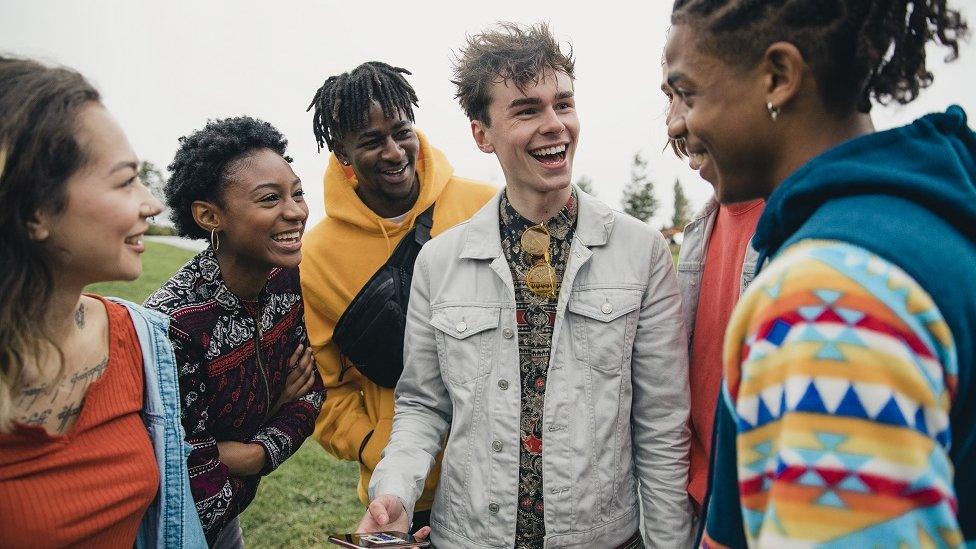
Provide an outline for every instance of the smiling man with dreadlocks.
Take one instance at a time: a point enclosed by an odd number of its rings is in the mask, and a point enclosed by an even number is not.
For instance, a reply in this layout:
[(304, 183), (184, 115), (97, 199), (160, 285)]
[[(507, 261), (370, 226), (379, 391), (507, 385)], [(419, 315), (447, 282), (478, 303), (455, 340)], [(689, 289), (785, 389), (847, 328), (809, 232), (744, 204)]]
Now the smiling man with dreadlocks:
[[(403, 300), (395, 312), (385, 305), (398, 297), (383, 292), (396, 286), (408, 288), (416, 251), (425, 239), (469, 218), (496, 192), (491, 186), (454, 176), (451, 164), (413, 125), (418, 96), (404, 77), (411, 72), (376, 61), (362, 64), (352, 71), (328, 78), (317, 91), (308, 110), (313, 111), (313, 129), (318, 145), (332, 151), (324, 177), (326, 218), (305, 235), (301, 274), (310, 342), (329, 395), (316, 424), (315, 437), (327, 451), (342, 459), (360, 462), (359, 497), (367, 503), (366, 487), (390, 435), (394, 405), (393, 388), (402, 368), (403, 324), (396, 319), (407, 303)], [(438, 473), (436, 468), (430, 475), (413, 524), (418, 528), (426, 524)]]

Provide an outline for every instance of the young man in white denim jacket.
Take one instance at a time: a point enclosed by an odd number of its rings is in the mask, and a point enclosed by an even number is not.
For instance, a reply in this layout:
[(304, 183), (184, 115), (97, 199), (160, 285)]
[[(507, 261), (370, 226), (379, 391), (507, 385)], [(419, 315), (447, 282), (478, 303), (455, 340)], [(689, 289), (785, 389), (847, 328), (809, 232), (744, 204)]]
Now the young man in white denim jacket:
[(417, 260), (407, 318), (404, 373), (398, 385), (392, 436), (370, 483), (371, 503), (358, 531), (406, 530), (425, 478), (447, 437), (440, 482), (432, 510), (430, 537), (438, 548), (585, 547), (677, 547), (686, 540), (691, 516), (687, 495), (688, 414), (687, 343), (670, 251), (659, 231), (610, 208), (569, 184), (579, 128), (573, 95), (573, 65), (544, 25), (527, 28), (505, 25), (469, 38), (456, 67), (458, 93), (480, 150), (497, 155), (506, 177), (506, 188), (472, 218), (427, 243)]

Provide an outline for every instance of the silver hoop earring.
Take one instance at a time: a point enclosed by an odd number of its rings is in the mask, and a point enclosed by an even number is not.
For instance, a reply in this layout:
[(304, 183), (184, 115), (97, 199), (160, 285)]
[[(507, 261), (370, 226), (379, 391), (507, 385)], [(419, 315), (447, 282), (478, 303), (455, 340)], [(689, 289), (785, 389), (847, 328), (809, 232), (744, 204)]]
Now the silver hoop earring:
[(219, 247), (219, 237), (217, 234), (215, 229), (212, 229), (210, 235), (210, 243), (213, 250), (215, 253)]
[(772, 102), (767, 102), (766, 107), (770, 117), (773, 122), (776, 121), (780, 113), (780, 108), (773, 106)]

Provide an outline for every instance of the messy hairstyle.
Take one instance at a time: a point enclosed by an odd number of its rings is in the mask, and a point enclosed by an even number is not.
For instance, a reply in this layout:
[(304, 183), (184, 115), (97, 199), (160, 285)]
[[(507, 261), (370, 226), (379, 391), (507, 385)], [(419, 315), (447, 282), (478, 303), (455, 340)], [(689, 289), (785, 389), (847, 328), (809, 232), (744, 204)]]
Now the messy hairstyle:
[(0, 225), (3, 229), (0, 239), (0, 383), (0, 433), (10, 429), (12, 418), (12, 399), (23, 383), (24, 368), (44, 360), (52, 351), (60, 358), (56, 375), (61, 376), (63, 360), (59, 346), (43, 322), (52, 300), (53, 282), (51, 256), (29, 233), (28, 225), (37, 213), (59, 214), (67, 205), (67, 180), (86, 164), (86, 151), (77, 139), (77, 116), (85, 106), (100, 101), (99, 94), (81, 74), (66, 68), (51, 68), (34, 61), (0, 56)]
[(455, 59), (453, 83), (457, 89), (455, 97), (470, 120), (478, 120), (489, 126), (490, 122), (488, 111), (491, 102), (490, 87), (495, 82), (512, 83), (520, 90), (538, 83), (549, 71), (566, 73), (572, 80), (574, 76), (574, 59), (571, 45), (565, 55), (545, 22), (525, 28), (514, 23), (499, 23), (497, 27), (468, 37), (466, 43)]
[(968, 27), (958, 11), (947, 7), (947, 0), (675, 0), (671, 23), (689, 25), (697, 31), (698, 43), (711, 54), (740, 66), (751, 66), (758, 62), (771, 44), (778, 41), (788, 41), (798, 48), (813, 71), (825, 104), (830, 111), (840, 114), (856, 111), (869, 112), (872, 98), (883, 104), (893, 100), (904, 105), (915, 99), (921, 89), (931, 84), (933, 77), (926, 64), (926, 44), (935, 42), (949, 48), (948, 61), (958, 56), (959, 39), (967, 35)]

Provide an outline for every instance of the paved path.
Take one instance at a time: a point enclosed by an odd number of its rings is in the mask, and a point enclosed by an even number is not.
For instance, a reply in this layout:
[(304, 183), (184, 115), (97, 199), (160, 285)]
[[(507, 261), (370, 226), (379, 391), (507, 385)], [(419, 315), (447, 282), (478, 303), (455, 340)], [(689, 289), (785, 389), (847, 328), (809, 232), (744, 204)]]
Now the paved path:
[(198, 252), (207, 247), (206, 241), (189, 239), (175, 236), (147, 236), (144, 238), (148, 241), (157, 242), (180, 248)]

